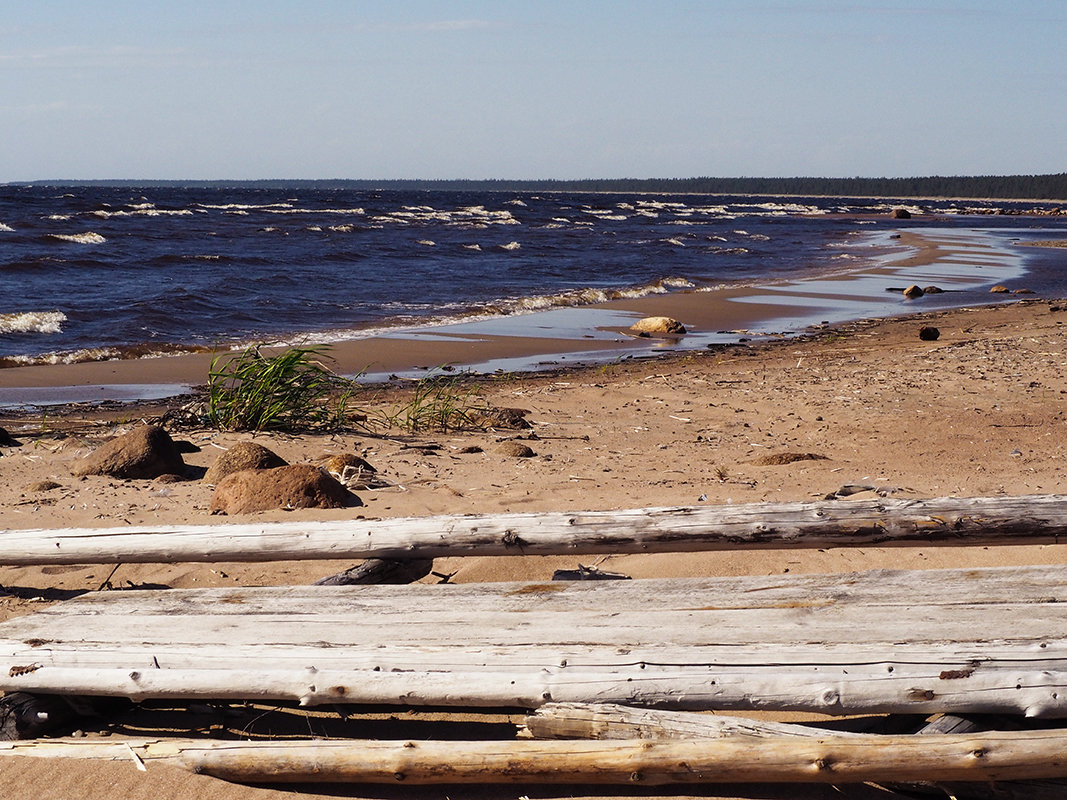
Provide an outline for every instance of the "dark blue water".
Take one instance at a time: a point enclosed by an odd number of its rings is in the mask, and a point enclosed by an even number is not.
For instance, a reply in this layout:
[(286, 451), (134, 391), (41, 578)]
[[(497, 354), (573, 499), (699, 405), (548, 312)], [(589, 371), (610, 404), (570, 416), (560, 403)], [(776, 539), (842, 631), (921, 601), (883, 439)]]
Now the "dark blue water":
[[(97, 359), (307, 337), (318, 340), (349, 338), (374, 330), (596, 302), (615, 297), (804, 277), (870, 266), (872, 234), (912, 224), (888, 219), (893, 204), (870, 200), (682, 196), (228, 189), (9, 187), (0, 187), (0, 358), (4, 364)], [(937, 224), (1017, 230), (1020, 237), (1063, 235), (1067, 219), (970, 215), (989, 210), (989, 203), (923, 203), (925, 210), (951, 214)], [(1033, 256), (1040, 288), (1067, 295), (1067, 283), (1050, 256)]]

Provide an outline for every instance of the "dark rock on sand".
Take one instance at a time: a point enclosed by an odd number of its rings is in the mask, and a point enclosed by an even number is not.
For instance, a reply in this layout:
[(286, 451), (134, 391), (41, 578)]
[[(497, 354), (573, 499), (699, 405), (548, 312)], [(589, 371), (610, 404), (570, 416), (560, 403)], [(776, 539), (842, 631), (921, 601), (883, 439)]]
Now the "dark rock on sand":
[(944, 290), (937, 286), (929, 286), (923, 288), (924, 294), (939, 294), (944, 292)]
[(16, 447), (21, 446), (21, 443), (12, 437), (6, 429), (0, 427), (0, 447)]
[(268, 469), (287, 465), (286, 461), (269, 449), (254, 442), (244, 441), (237, 443), (219, 456), (207, 471), (203, 478), (206, 483), (217, 485), (224, 478), (228, 475), (244, 470)]
[(920, 328), (919, 334), (919, 338), (924, 341), (937, 341), (941, 333), (938, 328), (931, 326), (924, 326)]
[(75, 476), (100, 475), (131, 479), (152, 479), (167, 473), (183, 474), (187, 468), (170, 435), (161, 427), (150, 425), (136, 428), (128, 433), (106, 442), (83, 459), (74, 464), (71, 471)]
[(320, 468), (309, 465), (289, 465), (266, 469), (243, 470), (226, 476), (217, 485), (208, 510), (213, 514), (238, 514), (280, 509), (313, 508), (339, 508), (362, 505), (362, 501)]
[(506, 456), (518, 458), (530, 458), (537, 454), (528, 446), (516, 441), (506, 441), (501, 443), (497, 449), (498, 452)]
[(895, 208), (890, 215), (894, 219), (910, 219), (912, 216), (910, 212), (904, 208)]
[(903, 293), (906, 298), (913, 299), (923, 296), (925, 292), (922, 288), (917, 285), (912, 285), (904, 289)]
[(687, 332), (683, 324), (672, 318), (661, 316), (655, 316), (641, 319), (632, 325), (629, 330), (638, 333), (643, 332), (651, 334), (657, 334), (679, 335)]
[(531, 423), (524, 418), (531, 412), (527, 410), (518, 408), (502, 407), (503, 408), (493, 408), (477, 409), (468, 413), (468, 419), (472, 425), (484, 428), (500, 428), (517, 430), (522, 429), (528, 429), (532, 427)]
[(433, 568), (433, 559), (368, 559), (361, 564), (336, 574), (315, 581), (313, 585), (324, 586), (355, 585), (378, 585), (382, 584), (399, 585), (412, 583), (430, 574)]

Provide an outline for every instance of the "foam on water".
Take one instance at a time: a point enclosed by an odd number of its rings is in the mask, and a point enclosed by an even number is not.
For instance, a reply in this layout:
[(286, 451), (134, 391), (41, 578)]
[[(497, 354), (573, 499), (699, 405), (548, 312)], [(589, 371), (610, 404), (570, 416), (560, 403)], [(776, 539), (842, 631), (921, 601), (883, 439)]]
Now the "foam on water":
[(49, 334), (61, 333), (61, 324), (67, 320), (66, 315), (59, 311), (31, 311), (0, 314), (0, 334), (26, 333)]
[(48, 234), (48, 237), (62, 241), (81, 244), (102, 244), (107, 241), (105, 237), (97, 233), (89, 231), (89, 232), (74, 234)]
[(0, 223), (0, 232), (14, 232), (14, 229), (4, 223)]

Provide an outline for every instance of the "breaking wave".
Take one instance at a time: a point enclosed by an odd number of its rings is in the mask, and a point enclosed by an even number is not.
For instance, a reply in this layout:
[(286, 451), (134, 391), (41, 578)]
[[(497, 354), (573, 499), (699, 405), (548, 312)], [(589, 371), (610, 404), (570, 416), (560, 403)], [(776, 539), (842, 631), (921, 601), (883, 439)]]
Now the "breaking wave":
[(66, 315), (59, 311), (45, 311), (43, 312), (23, 312), (0, 314), (0, 334), (27, 333), (52, 334), (61, 332), (61, 324), (67, 320)]
[(14, 232), (14, 229), (3, 223), (0, 223), (0, 232)]
[(641, 285), (619, 289), (588, 287), (555, 293), (514, 298), (495, 303), (493, 307), (499, 314), (518, 313), (560, 307), (572, 307), (589, 305), (622, 299), (633, 299), (655, 294), (665, 294), (673, 290), (693, 289), (697, 285), (688, 279), (679, 277), (667, 277)]
[(47, 234), (48, 237), (57, 240), (81, 244), (101, 244), (107, 242), (106, 238), (97, 233), (89, 231), (77, 234)]
[(142, 344), (119, 347), (110, 346), (51, 352), (33, 355), (16, 355), (0, 357), (0, 368), (6, 368), (39, 365), (61, 365), (102, 361), (129, 360), (147, 358), (159, 358), (183, 354), (211, 352), (210, 348), (196, 346), (157, 344)]

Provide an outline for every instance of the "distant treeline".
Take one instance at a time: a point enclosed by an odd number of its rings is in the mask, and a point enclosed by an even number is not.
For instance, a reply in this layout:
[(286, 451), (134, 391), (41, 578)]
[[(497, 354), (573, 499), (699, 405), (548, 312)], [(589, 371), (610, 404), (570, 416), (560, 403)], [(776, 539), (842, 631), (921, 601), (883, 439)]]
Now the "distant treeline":
[(255, 188), (270, 189), (303, 188), (371, 190), (545, 192), (666, 193), (728, 194), (907, 198), (911, 197), (1067, 200), (1067, 173), (1041, 175), (979, 176), (940, 176), (901, 178), (827, 178), (805, 177), (783, 178), (724, 178), (702, 177), (672, 179), (648, 178), (557, 180), (369, 180), (331, 179), (309, 180), (274, 179), (252, 180), (135, 180), (35, 181), (34, 185), (205, 188)]

